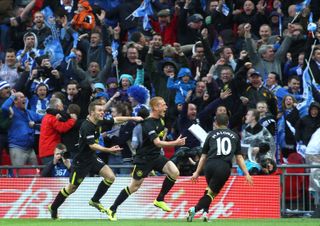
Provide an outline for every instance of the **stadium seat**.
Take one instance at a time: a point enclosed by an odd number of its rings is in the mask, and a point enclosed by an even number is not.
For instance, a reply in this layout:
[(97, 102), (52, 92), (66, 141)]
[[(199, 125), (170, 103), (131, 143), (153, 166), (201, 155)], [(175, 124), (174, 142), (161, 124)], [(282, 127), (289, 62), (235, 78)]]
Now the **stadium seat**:
[[(306, 183), (304, 183), (305, 177), (301, 176), (290, 175), (285, 177), (285, 188), (286, 200), (296, 200), (300, 198), (303, 194), (302, 195), (303, 190), (303, 186), (305, 186), (304, 190), (308, 189)], [(288, 156), (288, 164), (304, 164), (304, 160), (302, 156), (297, 153), (293, 153)], [(303, 168), (287, 168), (286, 172), (288, 173), (297, 174), (305, 173), (305, 169)]]
[(40, 174), (40, 170), (36, 168), (30, 168), (32, 169), (27, 168), (29, 169), (14, 169), (13, 172), (14, 177), (38, 177)]
[[(11, 165), (11, 162), (10, 157), (6, 150), (3, 150), (2, 153), (2, 161), (1, 165)], [(7, 177), (8, 173), (8, 170), (6, 169), (2, 169), (0, 173), (0, 177)]]

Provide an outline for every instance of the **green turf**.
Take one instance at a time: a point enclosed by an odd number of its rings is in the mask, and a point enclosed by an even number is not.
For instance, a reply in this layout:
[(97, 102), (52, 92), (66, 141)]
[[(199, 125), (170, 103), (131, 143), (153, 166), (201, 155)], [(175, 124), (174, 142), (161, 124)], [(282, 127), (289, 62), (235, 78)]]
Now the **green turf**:
[(187, 225), (194, 226), (203, 225), (226, 226), (291, 226), (320, 226), (320, 219), (312, 219), (292, 218), (289, 219), (271, 219), (239, 220), (216, 220), (206, 223), (196, 219), (196, 220), (190, 223), (182, 220), (161, 220), (157, 219), (153, 220), (119, 220), (116, 222), (110, 222), (106, 220), (58, 220), (54, 221), (46, 219), (0, 219), (0, 225), (7, 226), (13, 225), (16, 226), (51, 226), (49, 225), (60, 226), (70, 225), (79, 226), (98, 226), (107, 225), (130, 226), (182, 226)]

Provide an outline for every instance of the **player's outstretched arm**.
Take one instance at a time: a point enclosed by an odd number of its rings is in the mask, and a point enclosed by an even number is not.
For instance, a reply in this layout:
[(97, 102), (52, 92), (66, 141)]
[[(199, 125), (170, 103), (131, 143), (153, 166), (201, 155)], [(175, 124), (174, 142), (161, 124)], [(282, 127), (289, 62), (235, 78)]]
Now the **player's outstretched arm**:
[(242, 171), (243, 171), (247, 181), (250, 185), (253, 185), (253, 181), (252, 178), (249, 173), (245, 164), (245, 163), (244, 159), (242, 155), (236, 155), (236, 161)]
[(116, 124), (125, 122), (131, 120), (138, 122), (145, 120), (142, 117), (138, 116), (116, 116), (118, 117), (114, 117), (114, 120)]
[(182, 137), (181, 134), (176, 140), (172, 141), (164, 141), (160, 140), (160, 138), (158, 137), (153, 140), (154, 144), (158, 147), (162, 147), (175, 146), (181, 146), (185, 145), (185, 143), (186, 137)]
[(121, 151), (124, 148), (121, 148), (117, 145), (113, 146), (109, 148), (107, 148), (98, 144), (95, 143), (88, 146), (92, 149), (90, 150), (97, 151), (108, 152), (113, 153)]

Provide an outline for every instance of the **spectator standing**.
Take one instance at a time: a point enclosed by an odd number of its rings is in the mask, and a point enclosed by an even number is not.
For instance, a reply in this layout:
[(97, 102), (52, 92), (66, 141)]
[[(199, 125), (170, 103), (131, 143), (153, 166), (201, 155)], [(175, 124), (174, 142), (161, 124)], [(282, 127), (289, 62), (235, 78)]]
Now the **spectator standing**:
[(69, 131), (75, 124), (78, 117), (74, 114), (70, 114), (71, 118), (64, 122), (58, 120), (61, 118), (64, 106), (61, 100), (56, 98), (51, 98), (48, 108), (46, 112), (47, 112), (43, 119), (40, 132), (39, 149), (39, 157), (41, 158), (42, 164), (46, 164), (53, 160), (54, 154), (54, 150), (57, 144), (61, 142), (61, 134)]
[(243, 95), (244, 96), (249, 100), (248, 104), (248, 108), (256, 108), (256, 104), (260, 101), (265, 101), (267, 104), (271, 114), (275, 117), (277, 116), (278, 109), (277, 108), (277, 101), (274, 94), (266, 88), (263, 85), (262, 77), (260, 73), (256, 72), (252, 72), (248, 78), (249, 82), (249, 84)]
[[(250, 109), (247, 113), (245, 118), (245, 122), (247, 125), (243, 131), (242, 132), (242, 144), (249, 145), (249, 149), (253, 150), (252, 151), (252, 155), (255, 157), (253, 160), (259, 161), (266, 158), (275, 159), (276, 148), (274, 140), (272, 136), (269, 131), (258, 123), (260, 115), (258, 111), (254, 109)], [(267, 146), (267, 148), (264, 147)]]
[(296, 143), (295, 136), (291, 128), (294, 128), (295, 123), (299, 120), (300, 116), (299, 117), (299, 112), (296, 107), (297, 105), (297, 101), (293, 96), (289, 95), (283, 97), (282, 104), (282, 112), (278, 115), (277, 130), (277, 134), (278, 138), (277, 139), (279, 147), (281, 151), (282, 156), (284, 159), (288, 158), (289, 154), (297, 152), (296, 151)]
[(177, 40), (177, 33), (178, 21), (178, 17), (175, 12), (175, 14), (171, 16), (171, 14), (170, 9), (162, 9), (157, 13), (158, 19), (156, 20), (151, 19), (151, 24), (153, 28), (153, 29), (156, 33), (160, 34), (164, 45), (169, 44), (173, 45)]
[[(308, 111), (308, 115), (305, 116), (299, 119), (295, 125), (295, 135), (296, 141), (302, 143), (302, 145), (307, 146), (313, 134), (320, 126), (320, 104), (316, 102), (312, 102), (314, 103), (311, 103)], [(303, 156), (306, 153), (302, 153)]]
[(38, 163), (36, 155), (33, 146), (34, 144), (35, 124), (41, 121), (42, 116), (30, 110), (26, 109), (26, 104), (27, 100), (23, 93), (19, 92), (13, 94), (3, 103), (2, 108), (3, 115), (5, 119), (12, 118), (11, 124), (8, 130), (8, 141), (10, 157), (13, 166), (19, 166), (27, 164), (37, 165)]
[(189, 68), (181, 68), (178, 73), (177, 76), (178, 80), (174, 80), (174, 73), (172, 73), (169, 77), (167, 81), (167, 88), (176, 90), (175, 103), (176, 104), (182, 104), (184, 103), (187, 96), (188, 92), (193, 90), (196, 86), (196, 82), (193, 79), (191, 72)]
[(92, 11), (92, 9), (88, 1), (82, 0), (78, 2), (78, 8), (71, 22), (72, 25), (75, 30), (80, 32), (81, 33), (85, 33), (91, 31), (95, 26), (95, 17)]
[(51, 31), (50, 28), (47, 27), (44, 22), (44, 16), (42, 12), (39, 11), (35, 13), (33, 17), (33, 24), (34, 24), (30, 32), (32, 32), (37, 36), (39, 45), (39, 48), (43, 49), (45, 47), (44, 44), (45, 39), (50, 35), (51, 35)]
[[(0, 164), (1, 166), (2, 157), (2, 153), (3, 149), (8, 147), (8, 136), (7, 138), (8, 129), (10, 125), (11, 121), (11, 118), (9, 117), (4, 117), (2, 113), (2, 109), (0, 108)], [(0, 81), (0, 107), (2, 107), (3, 103), (10, 97), (10, 84), (5, 81)]]
[(16, 63), (16, 55), (14, 50), (12, 49), (8, 49), (5, 54), (5, 64), (1, 65), (0, 70), (0, 79), (8, 82), (10, 86), (10, 87), (14, 87), (16, 83), (20, 76), (20, 75), (17, 69), (18, 69)]
[(285, 38), (278, 50), (275, 52), (273, 45), (262, 45), (257, 52), (255, 46), (251, 37), (251, 24), (246, 24), (244, 28), (245, 30), (245, 40), (249, 56), (254, 68), (262, 75), (263, 81), (267, 81), (266, 80), (268, 73), (273, 71), (279, 74), (281, 81), (282, 79), (282, 63), (284, 62), (286, 53), (290, 45), (292, 40), (290, 26), (289, 29), (289, 34)]

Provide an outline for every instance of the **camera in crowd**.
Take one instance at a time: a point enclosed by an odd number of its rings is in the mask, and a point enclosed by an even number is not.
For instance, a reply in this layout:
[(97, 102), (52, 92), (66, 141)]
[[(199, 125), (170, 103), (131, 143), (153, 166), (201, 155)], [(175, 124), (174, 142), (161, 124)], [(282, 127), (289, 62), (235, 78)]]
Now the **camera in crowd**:
[(201, 147), (190, 148), (186, 147), (180, 147), (171, 158), (171, 162), (172, 160), (177, 166), (180, 172), (181, 177), (182, 176), (191, 176), (192, 174), (196, 169), (201, 156), (202, 151)]

